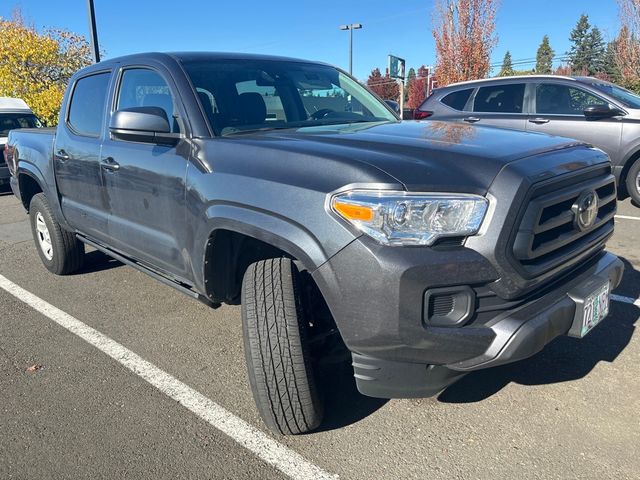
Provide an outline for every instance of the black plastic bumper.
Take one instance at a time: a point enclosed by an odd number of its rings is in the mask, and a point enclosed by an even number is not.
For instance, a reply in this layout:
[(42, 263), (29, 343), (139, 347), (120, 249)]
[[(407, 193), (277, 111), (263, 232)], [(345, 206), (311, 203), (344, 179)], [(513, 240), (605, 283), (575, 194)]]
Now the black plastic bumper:
[(435, 394), (468, 372), (521, 360), (537, 353), (555, 338), (568, 333), (574, 320), (577, 305), (600, 285), (609, 282), (611, 291), (620, 283), (623, 272), (623, 264), (615, 255), (603, 252), (588, 263), (557, 281), (543, 293), (531, 296), (531, 300), (520, 303), (514, 308), (503, 311), (487, 322), (460, 327), (431, 327), (420, 325), (421, 332), (415, 329), (413, 338), (407, 339), (402, 332), (415, 322), (410, 318), (389, 318), (381, 330), (376, 315), (372, 315), (370, 329), (359, 324), (363, 330), (359, 338), (348, 337), (344, 339), (352, 351), (354, 371), (359, 391), (366, 395), (385, 398), (425, 397)]

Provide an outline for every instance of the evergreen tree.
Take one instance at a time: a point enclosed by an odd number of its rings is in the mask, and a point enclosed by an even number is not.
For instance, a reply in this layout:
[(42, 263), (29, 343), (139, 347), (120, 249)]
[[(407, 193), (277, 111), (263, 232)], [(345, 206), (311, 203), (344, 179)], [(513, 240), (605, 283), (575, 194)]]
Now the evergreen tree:
[(536, 63), (535, 72), (538, 74), (552, 74), (552, 69), (553, 59), (555, 55), (555, 51), (551, 48), (548, 35), (545, 35), (542, 40), (537, 51), (536, 58)]
[(621, 74), (616, 59), (616, 54), (617, 48), (616, 39), (607, 44), (606, 50), (604, 56), (604, 66), (603, 71), (611, 81), (618, 83), (621, 81)]
[(409, 82), (414, 79), (416, 78), (416, 72), (414, 68), (412, 66), (409, 70), (407, 77), (408, 81)]
[(589, 75), (594, 75), (597, 73), (603, 72), (605, 68), (606, 45), (598, 27), (594, 25), (587, 37), (587, 44), (588, 58), (587, 71)]
[(570, 40), (572, 44), (570, 51), (568, 53), (570, 66), (573, 72), (578, 73), (588, 72), (590, 50), (589, 46), (590, 40), (590, 32), (591, 28), (587, 15), (582, 14), (576, 25), (570, 35)]
[(514, 75), (514, 71), (512, 63), (512, 59), (511, 55), (509, 51), (507, 51), (504, 56), (502, 66), (498, 76), (502, 77), (503, 76), (512, 76)]
[(411, 88), (412, 83), (415, 81), (416, 77), (416, 73), (415, 68), (411, 67), (408, 72), (405, 91), (405, 102), (408, 102), (409, 96), (409, 92)]

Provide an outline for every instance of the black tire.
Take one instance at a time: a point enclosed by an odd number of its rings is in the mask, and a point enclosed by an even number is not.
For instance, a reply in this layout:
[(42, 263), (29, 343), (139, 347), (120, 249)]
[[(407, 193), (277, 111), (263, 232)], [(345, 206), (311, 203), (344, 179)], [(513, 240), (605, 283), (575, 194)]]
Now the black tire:
[[(31, 199), (29, 210), (31, 228), (36, 248), (44, 266), (51, 272), (58, 275), (66, 275), (78, 270), (82, 265), (85, 251), (84, 244), (77, 239), (74, 233), (64, 230), (56, 220), (44, 194), (40, 192)], [(44, 221), (48, 232), (51, 248), (46, 252), (40, 241), (40, 233), (37, 228), (38, 221)]]
[(287, 435), (306, 433), (317, 428), (322, 421), (323, 406), (318, 394), (306, 339), (308, 334), (298, 287), (300, 280), (299, 272), (291, 260), (283, 257), (256, 262), (249, 266), (243, 278), (241, 298), (245, 353), (251, 387), (260, 415), (267, 426), (275, 432)]
[(632, 200), (637, 206), (640, 206), (640, 158), (636, 160), (627, 173), (626, 180), (626, 189)]

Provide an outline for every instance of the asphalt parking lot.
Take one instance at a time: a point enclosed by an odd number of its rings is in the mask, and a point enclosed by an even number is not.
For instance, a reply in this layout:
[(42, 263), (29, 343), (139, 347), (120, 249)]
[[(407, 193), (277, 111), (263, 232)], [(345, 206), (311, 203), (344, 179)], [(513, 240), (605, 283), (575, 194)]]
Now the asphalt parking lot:
[[(35, 296), (37, 309), (0, 288), (0, 478), (38, 479), (53, 478), (283, 478), (283, 462), (298, 479), (337, 474), (340, 478), (385, 479), (416, 478), (443, 479), (497, 479), (534, 478), (637, 479), (640, 471), (640, 339), (636, 327), (640, 313), (640, 210), (626, 201), (619, 204), (616, 232), (608, 247), (625, 261), (626, 271), (607, 320), (581, 341), (563, 336), (530, 360), (469, 375), (433, 399), (381, 401), (357, 395), (345, 367), (328, 388), (327, 420), (320, 432), (297, 437), (272, 437), (260, 423), (248, 384), (243, 356), (239, 307), (226, 306), (214, 311), (131, 268), (91, 251), (81, 273), (66, 277), (54, 277), (39, 262), (25, 213), (15, 197), (0, 193), (0, 275)], [(51, 319), (77, 320), (88, 326), (102, 350)], [(127, 366), (110, 354), (120, 346), (133, 361)], [(201, 412), (221, 407), (218, 416)], [(48, 303), (71, 317), (50, 309)], [(149, 374), (158, 382), (149, 384)]]

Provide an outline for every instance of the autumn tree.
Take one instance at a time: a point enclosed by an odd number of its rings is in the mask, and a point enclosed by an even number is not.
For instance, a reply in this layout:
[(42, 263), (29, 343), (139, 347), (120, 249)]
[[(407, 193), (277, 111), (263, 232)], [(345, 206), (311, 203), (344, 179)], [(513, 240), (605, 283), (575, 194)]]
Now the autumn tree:
[(495, 33), (495, 19), (498, 0), (436, 0), (436, 6), (434, 12), (432, 33), (435, 39), (436, 55), (436, 69), (439, 86), (444, 86), (453, 82), (482, 78), (487, 76), (490, 71), (490, 59), (491, 53), (497, 42), (497, 37)]
[(417, 76), (409, 83), (408, 90), (408, 96), (407, 107), (411, 109), (415, 109), (419, 107), (425, 99), (427, 92), (428, 68), (423, 65), (418, 70)]
[(615, 61), (617, 71), (620, 75), (621, 83), (625, 86), (640, 92), (640, 0), (618, 0), (621, 23), (621, 29), (614, 41)]
[(510, 76), (514, 76), (514, 71), (512, 61), (512, 57), (509, 51), (507, 51), (504, 56), (502, 66), (500, 71), (498, 74), (499, 77)]
[(395, 79), (391, 78), (387, 69), (384, 76), (383, 76), (378, 68), (374, 68), (369, 75), (367, 82), (367, 86), (379, 96), (384, 99), (398, 100), (399, 94), (399, 85)]
[(72, 74), (77, 70), (91, 63), (91, 53), (89, 45), (84, 37), (65, 30), (51, 29), (40, 32), (25, 23), (18, 11), (9, 19), (0, 18), (0, 96), (5, 96), (22, 98), (46, 125), (56, 125), (58, 114), (65, 88)]
[(554, 50), (551, 48), (548, 35), (544, 35), (541, 43), (538, 48), (536, 56), (536, 63), (535, 72), (539, 74), (551, 74), (552, 72), (553, 59), (555, 54)]

